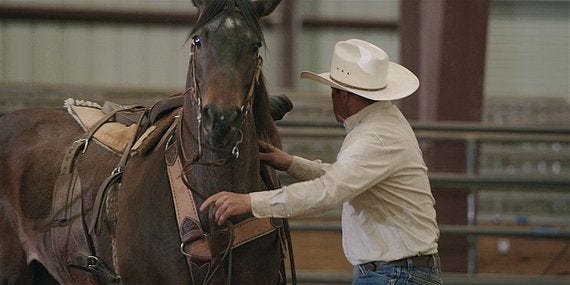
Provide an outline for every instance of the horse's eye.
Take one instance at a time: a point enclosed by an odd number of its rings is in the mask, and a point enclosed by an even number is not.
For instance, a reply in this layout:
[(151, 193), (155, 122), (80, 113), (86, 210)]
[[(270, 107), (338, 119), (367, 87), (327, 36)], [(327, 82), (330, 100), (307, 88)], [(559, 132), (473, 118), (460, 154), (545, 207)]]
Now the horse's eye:
[(200, 47), (202, 43), (201, 38), (199, 36), (195, 36), (191, 39), (193, 40), (193, 44), (198, 47)]
[(254, 45), (253, 52), (256, 53), (257, 53), (262, 46), (262, 44), (263, 43), (259, 42), (258, 43)]

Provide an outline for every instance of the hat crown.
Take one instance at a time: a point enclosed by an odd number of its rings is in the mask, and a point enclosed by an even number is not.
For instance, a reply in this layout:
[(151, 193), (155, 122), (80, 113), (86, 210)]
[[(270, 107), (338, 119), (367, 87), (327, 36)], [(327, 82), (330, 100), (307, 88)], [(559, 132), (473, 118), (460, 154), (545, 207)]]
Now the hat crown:
[(387, 86), (388, 77), (389, 57), (382, 49), (367, 42), (360, 40), (353, 39), (339, 42), (335, 45), (331, 62), (331, 68), (330, 75), (333, 80), (342, 85), (353, 88), (367, 90), (381, 90)]

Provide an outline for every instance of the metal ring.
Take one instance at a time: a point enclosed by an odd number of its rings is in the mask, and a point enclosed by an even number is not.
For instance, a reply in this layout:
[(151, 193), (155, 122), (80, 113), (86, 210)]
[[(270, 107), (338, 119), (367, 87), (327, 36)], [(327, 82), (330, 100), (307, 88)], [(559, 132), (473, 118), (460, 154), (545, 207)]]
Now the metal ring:
[[(190, 257), (191, 257), (191, 254), (184, 251), (185, 242), (181, 242), (180, 248), (180, 252), (184, 255)], [(202, 233), (200, 237), (189, 241), (192, 242), (193, 242), (198, 240), (207, 238), (208, 236), (208, 234), (206, 233)]]
[(100, 263), (99, 257), (98, 259), (96, 256), (87, 256), (86, 261), (87, 259), (88, 267), (96, 265)]
[(180, 246), (180, 251), (183, 255), (191, 258), (191, 254), (188, 253), (184, 251), (184, 247), (185, 245), (183, 241)]
[(167, 149), (172, 145), (174, 138), (174, 134), (172, 134), (168, 139), (165, 145), (165, 149)]
[(239, 154), (240, 155), (238, 146), (243, 142), (243, 133), (241, 129), (238, 129), (239, 138), (232, 150), (232, 154), (236, 159), (239, 158)]
[(236, 159), (239, 158), (239, 153), (240, 155), (237, 145), (232, 149), (232, 154)]

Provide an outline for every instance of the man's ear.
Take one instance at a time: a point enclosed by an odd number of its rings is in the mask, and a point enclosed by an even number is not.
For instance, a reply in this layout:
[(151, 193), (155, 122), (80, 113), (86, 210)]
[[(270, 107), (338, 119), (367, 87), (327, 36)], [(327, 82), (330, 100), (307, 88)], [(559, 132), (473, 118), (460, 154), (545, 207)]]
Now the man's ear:
[(260, 19), (261, 18), (268, 15), (272, 13), (282, 0), (256, 0), (258, 1), (253, 1), (253, 4), (258, 15)]

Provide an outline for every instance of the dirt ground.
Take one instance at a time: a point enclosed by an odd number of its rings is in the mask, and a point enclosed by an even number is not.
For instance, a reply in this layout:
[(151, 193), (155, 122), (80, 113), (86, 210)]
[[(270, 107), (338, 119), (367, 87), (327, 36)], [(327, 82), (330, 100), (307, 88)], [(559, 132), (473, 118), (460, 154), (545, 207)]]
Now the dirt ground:
[[(540, 276), (545, 275), (561, 275), (570, 276), (570, 241), (542, 239), (507, 238), (487, 237), (480, 237), (477, 244), (478, 248), (478, 273), (491, 273), (495, 274)], [(350, 274), (353, 268), (346, 260), (343, 253), (340, 233), (328, 232), (299, 231), (292, 234), (296, 266), (298, 271), (311, 271), (343, 273)], [(442, 260), (443, 269), (445, 272), (445, 260)]]

